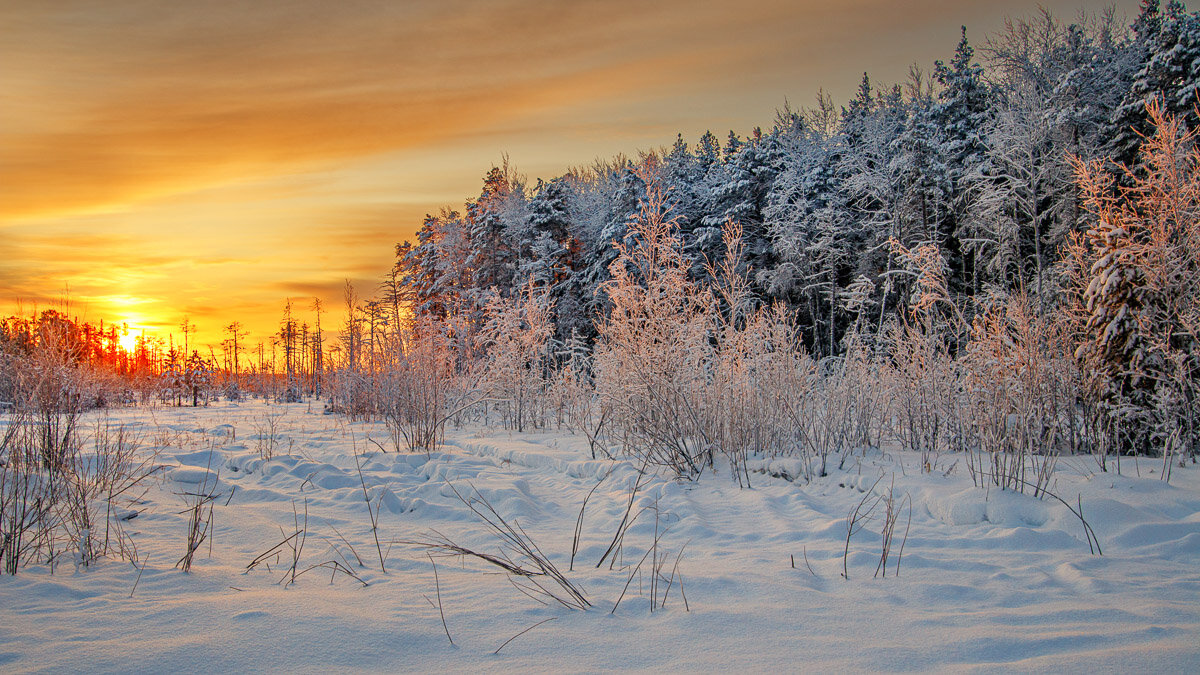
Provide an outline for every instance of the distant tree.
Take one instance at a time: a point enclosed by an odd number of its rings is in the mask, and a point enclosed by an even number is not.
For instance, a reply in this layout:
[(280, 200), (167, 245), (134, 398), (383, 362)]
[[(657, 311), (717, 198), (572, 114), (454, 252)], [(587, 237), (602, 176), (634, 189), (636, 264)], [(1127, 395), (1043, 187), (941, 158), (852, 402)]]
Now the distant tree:
[(350, 280), (346, 279), (344, 284), (343, 295), (346, 311), (346, 321), (343, 334), (347, 354), (345, 368), (351, 372), (357, 372), (361, 348), (361, 331), (357, 314), (359, 307), (358, 297), (353, 285)]
[(235, 321), (225, 326), (224, 330), (230, 336), (226, 342), (231, 359), (232, 373), (236, 379), (240, 372), (239, 355), (244, 349), (241, 339), (249, 335), (249, 331), (244, 331), (241, 322)]
[(182, 388), (191, 398), (193, 407), (198, 406), (200, 398), (206, 391), (212, 380), (212, 367), (210, 363), (199, 355), (197, 351), (193, 351), (184, 365), (180, 384)]
[(312, 341), (314, 384), (313, 394), (319, 398), (322, 394), (322, 388), (324, 376), (325, 361), (324, 342), (324, 337), (321, 326), (322, 305), (319, 298), (314, 297), (311, 308), (315, 316), (314, 334)]

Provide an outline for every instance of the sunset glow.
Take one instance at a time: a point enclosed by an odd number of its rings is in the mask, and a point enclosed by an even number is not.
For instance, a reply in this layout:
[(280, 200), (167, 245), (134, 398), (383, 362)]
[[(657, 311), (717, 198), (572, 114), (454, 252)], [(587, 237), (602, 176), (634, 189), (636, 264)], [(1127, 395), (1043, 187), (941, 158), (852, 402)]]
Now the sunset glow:
[(122, 350), (131, 354), (135, 352), (137, 347), (138, 333), (131, 330), (121, 335), (119, 339), (119, 343)]
[[(247, 325), (251, 344), (274, 333), (287, 298), (306, 308), (314, 297), (337, 309), (346, 278), (369, 296), (393, 260), (393, 245), (413, 236), (424, 215), (478, 194), (482, 175), (505, 156), (532, 181), (593, 160), (669, 144), (680, 131), (690, 142), (710, 128), (719, 136), (768, 124), (785, 101), (807, 107), (822, 86), (844, 103), (866, 70), (878, 82), (901, 82), (914, 61), (927, 70), (952, 51), (962, 22), (979, 40), (1002, 25), (1004, 15), (1031, 14), (1039, 2), (860, 1), (840, 4), (756, 0), (741, 3), (525, 2), (286, 3), (5, 3), (0, 10), (0, 92), (0, 314), (50, 307), (65, 294), (83, 318), (114, 320), (132, 316), (150, 332), (170, 333), (190, 316), (200, 344), (220, 344), (223, 326), (236, 319)], [(1080, 7), (1098, 11), (1107, 1), (1040, 2), (1069, 21)], [(1125, 0), (1118, 9), (1132, 13), (1138, 3)]]

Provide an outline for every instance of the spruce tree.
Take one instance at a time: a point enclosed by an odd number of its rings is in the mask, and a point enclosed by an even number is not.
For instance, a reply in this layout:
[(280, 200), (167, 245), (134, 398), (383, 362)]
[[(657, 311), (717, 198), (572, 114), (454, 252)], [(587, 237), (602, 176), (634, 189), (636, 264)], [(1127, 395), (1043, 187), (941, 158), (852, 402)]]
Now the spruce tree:
[(980, 65), (974, 62), (974, 50), (969, 44), (964, 26), (954, 55), (948, 66), (939, 60), (935, 65), (935, 78), (941, 87), (934, 113), (943, 138), (942, 154), (947, 171), (949, 186), (950, 217), (945, 221), (941, 238), (946, 244), (944, 255), (958, 291), (973, 292), (978, 284), (974, 273), (975, 261), (962, 251), (962, 239), (971, 237), (967, 227), (967, 213), (969, 206), (969, 184), (983, 169), (987, 148), (983, 134), (987, 125), (990, 109), (989, 91)]

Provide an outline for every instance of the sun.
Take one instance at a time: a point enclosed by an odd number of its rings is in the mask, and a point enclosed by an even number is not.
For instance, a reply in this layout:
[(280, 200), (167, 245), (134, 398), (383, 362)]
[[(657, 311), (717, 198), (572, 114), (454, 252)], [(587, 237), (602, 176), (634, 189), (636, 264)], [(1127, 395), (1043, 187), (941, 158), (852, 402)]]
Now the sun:
[(137, 343), (137, 333), (131, 329), (124, 331), (124, 334), (119, 337), (119, 344), (122, 350), (131, 354), (136, 351)]

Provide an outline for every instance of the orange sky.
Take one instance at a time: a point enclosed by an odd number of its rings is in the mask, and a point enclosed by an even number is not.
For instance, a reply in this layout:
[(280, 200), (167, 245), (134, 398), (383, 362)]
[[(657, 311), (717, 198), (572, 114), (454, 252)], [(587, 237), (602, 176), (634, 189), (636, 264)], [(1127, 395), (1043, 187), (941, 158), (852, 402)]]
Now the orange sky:
[[(35, 2), (0, 0), (0, 269), (0, 314), (54, 305), (67, 288), (73, 310), (92, 320), (124, 321), (162, 333), (187, 317), (199, 327), (199, 342), (219, 343), (221, 326), (238, 319), (249, 328), (251, 345), (275, 330), (286, 298), (305, 308), (319, 295), (331, 311), (326, 326), (338, 322), (344, 278), (353, 279), (365, 296), (391, 264), (394, 244), (412, 236), (425, 214), (477, 194), (486, 170), (507, 153), (520, 173), (549, 177), (596, 158), (669, 144), (680, 131), (692, 142), (708, 128), (721, 136), (769, 124), (785, 99), (806, 107), (821, 86), (844, 102), (866, 70), (876, 82), (902, 81), (911, 62), (930, 70), (934, 59), (951, 57), (963, 23), (976, 46), (1008, 16), (1030, 16), (1038, 2), (808, 0), (504, 2), (459, 0), (308, 2)], [(1073, 19), (1082, 6), (1094, 11), (1110, 3), (1042, 0), (1060, 18)], [(1132, 16), (1137, 0), (1116, 4)]]

